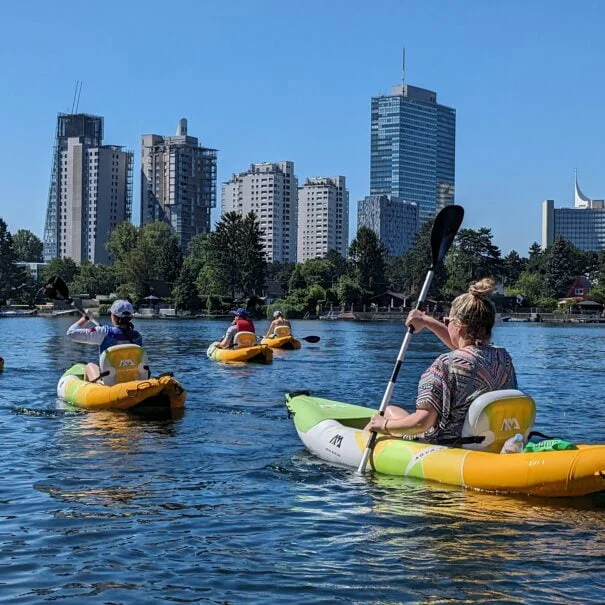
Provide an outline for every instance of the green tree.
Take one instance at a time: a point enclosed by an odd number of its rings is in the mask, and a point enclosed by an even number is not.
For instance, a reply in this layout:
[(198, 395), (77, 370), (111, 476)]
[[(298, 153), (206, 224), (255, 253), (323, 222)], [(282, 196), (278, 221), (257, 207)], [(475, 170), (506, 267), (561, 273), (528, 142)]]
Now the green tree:
[(513, 296), (520, 295), (528, 298), (531, 304), (535, 305), (539, 299), (543, 296), (544, 286), (544, 278), (540, 273), (529, 271), (531, 270), (527, 269), (521, 273), (516, 283), (510, 288), (508, 290), (509, 295)]
[(276, 281), (285, 293), (289, 293), (289, 282), (297, 263), (284, 263), (277, 261), (267, 264), (267, 277)]
[(380, 292), (385, 290), (387, 285), (385, 275), (386, 259), (388, 255), (386, 247), (379, 239), (374, 231), (366, 227), (360, 227), (349, 249), (349, 256), (351, 260), (354, 275), (360, 285), (366, 292), (364, 299), (368, 299), (372, 296)]
[(506, 285), (511, 286), (516, 283), (522, 273), (526, 268), (529, 260), (521, 258), (515, 250), (512, 250), (503, 260), (502, 275)]
[(196, 311), (201, 309), (201, 300), (198, 295), (196, 284), (197, 276), (195, 272), (195, 263), (187, 262), (190, 259), (186, 259), (182, 266), (180, 274), (174, 285), (172, 292), (172, 296), (175, 309), (184, 309)]
[(42, 262), (43, 258), (43, 243), (35, 234), (28, 230), (19, 229), (12, 237), (15, 254), (15, 260), (23, 262)]
[(47, 282), (55, 276), (58, 276), (62, 278), (66, 284), (74, 281), (79, 271), (78, 267), (72, 258), (54, 258), (46, 263), (41, 273), (42, 282)]
[[(401, 256), (401, 261), (396, 263), (391, 279), (397, 279), (406, 291), (419, 293), (427, 273), (432, 264), (431, 234), (434, 220), (424, 222), (417, 234), (413, 247)], [(431, 291), (434, 297), (441, 298), (441, 291), (447, 279), (447, 273), (444, 262), (435, 267), (434, 277), (431, 284)]]
[(115, 291), (116, 287), (116, 283), (115, 270), (113, 266), (95, 265), (89, 262), (85, 262), (80, 265), (79, 270), (69, 285), (70, 292), (77, 293), (85, 293), (92, 297), (102, 294), (109, 294)]
[(13, 243), (13, 239), (5, 221), (0, 218), (0, 301), (11, 300), (18, 299), (23, 293), (23, 288), (27, 285), (28, 279), (26, 271), (15, 265), (16, 257), (15, 251)]
[(208, 235), (205, 247), (206, 263), (198, 281), (206, 294), (230, 294), (234, 300), (237, 294), (248, 296), (261, 292), (264, 282), (266, 267), (263, 255), (262, 234), (258, 220), (252, 211), (243, 218), (237, 211), (224, 214), (216, 226), (216, 230)]
[(541, 247), (536, 241), (529, 247), (528, 258), (528, 262), (527, 266), (528, 270), (541, 272), (543, 263), (543, 252)]
[(570, 285), (578, 275), (578, 267), (580, 255), (578, 249), (561, 236), (556, 236), (552, 245), (547, 248), (544, 254), (543, 269), (544, 267), (544, 285), (543, 296), (549, 298), (555, 299), (564, 297)]
[(342, 275), (339, 279), (336, 286), (338, 301), (343, 307), (351, 304), (358, 304), (362, 302), (364, 298), (364, 290), (354, 278), (348, 275)]
[(502, 273), (502, 264), (501, 253), (498, 247), (493, 244), (492, 239), (491, 229), (483, 227), (477, 230), (467, 229), (461, 229), (455, 239), (453, 245), (445, 261), (448, 274), (448, 280), (443, 290), (450, 295), (454, 296), (466, 291), (470, 283), (485, 277), (500, 278)]

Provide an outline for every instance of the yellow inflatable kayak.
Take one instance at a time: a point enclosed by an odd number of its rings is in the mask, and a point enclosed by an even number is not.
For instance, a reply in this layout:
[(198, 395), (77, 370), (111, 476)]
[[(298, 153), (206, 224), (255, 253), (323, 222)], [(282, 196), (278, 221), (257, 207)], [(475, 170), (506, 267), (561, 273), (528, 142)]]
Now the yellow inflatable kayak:
[[(580, 445), (571, 450), (500, 454), (501, 441), (520, 430), (524, 431), (525, 420), (533, 421), (531, 409), (527, 418), (521, 418), (529, 409), (524, 407), (518, 417), (513, 410), (515, 406), (504, 406), (505, 412), (501, 417), (486, 405), (470, 420), (480, 434), (486, 437), (492, 452), (465, 448), (479, 445), (452, 447), (379, 435), (367, 466), (382, 474), (414, 477), (484, 491), (560, 497), (580, 496), (605, 490), (605, 445)], [(362, 429), (376, 409), (313, 397), (306, 393), (286, 394), (286, 403), (300, 438), (310, 452), (327, 461), (355, 468), (360, 464), (370, 433)], [(520, 391), (500, 391), (496, 393), (513, 393), (517, 398), (512, 403), (517, 406), (522, 399), (516, 395)], [(501, 403), (494, 398), (493, 404)], [(471, 416), (472, 405), (467, 418)]]
[(208, 358), (218, 361), (227, 362), (252, 362), (268, 364), (272, 362), (273, 356), (273, 352), (267, 345), (263, 344), (237, 348), (227, 349), (222, 349), (217, 347), (219, 340), (211, 344), (207, 351)]
[(261, 342), (262, 344), (266, 344), (268, 347), (278, 349), (293, 350), (301, 348), (301, 342), (295, 338), (291, 335), (283, 336), (278, 336), (270, 335), (270, 336), (263, 338)]
[(161, 409), (169, 410), (183, 408), (186, 400), (186, 392), (179, 382), (172, 377), (167, 375), (145, 380), (135, 380), (110, 386), (99, 383), (92, 383), (84, 380), (85, 364), (76, 364), (65, 372), (59, 381), (57, 388), (58, 397), (64, 401), (79, 408), (91, 411), (113, 409), (117, 410), (150, 409), (157, 411)]

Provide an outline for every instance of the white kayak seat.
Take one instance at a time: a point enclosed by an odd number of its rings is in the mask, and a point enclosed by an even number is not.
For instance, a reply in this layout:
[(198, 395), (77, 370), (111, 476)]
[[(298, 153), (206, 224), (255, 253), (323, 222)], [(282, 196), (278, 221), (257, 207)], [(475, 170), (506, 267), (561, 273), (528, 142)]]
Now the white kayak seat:
[(282, 337), (291, 336), (291, 331), (290, 327), (285, 325), (280, 325), (282, 326), (277, 326), (274, 331), (276, 337)]
[(255, 333), (247, 331), (242, 331), (236, 333), (233, 340), (233, 348), (244, 348), (257, 345), (257, 337)]
[(145, 380), (150, 378), (151, 373), (149, 367), (149, 363), (144, 348), (135, 344), (129, 343), (109, 347), (100, 355), (100, 367), (103, 384), (108, 385), (113, 385), (136, 380)]
[(462, 439), (470, 437), (485, 437), (481, 443), (466, 443), (462, 447), (466, 449), (478, 450), (499, 453), (505, 441), (519, 432), (527, 439), (535, 420), (536, 408), (534, 400), (529, 396), (521, 391), (513, 389), (488, 392), (481, 395), (474, 400), (468, 409), (461, 435)]

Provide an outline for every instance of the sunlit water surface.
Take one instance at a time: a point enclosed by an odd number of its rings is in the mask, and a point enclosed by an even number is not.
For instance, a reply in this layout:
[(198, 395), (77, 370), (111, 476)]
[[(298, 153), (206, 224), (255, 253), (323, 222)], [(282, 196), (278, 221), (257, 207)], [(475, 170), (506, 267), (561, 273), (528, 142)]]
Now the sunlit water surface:
[[(0, 319), (0, 353), (7, 361), (0, 379), (0, 602), (5, 603), (236, 603), (394, 603), (399, 602), (602, 603), (605, 599), (605, 497), (568, 500), (505, 497), (399, 478), (356, 475), (355, 471), (327, 465), (305, 452), (286, 413), (282, 397), (288, 390), (307, 389), (318, 395), (377, 407), (388, 381), (403, 334), (402, 323), (294, 322), (296, 335), (321, 335), (320, 344), (304, 344), (300, 351), (276, 352), (272, 366), (226, 366), (207, 360), (204, 350), (227, 326), (213, 321), (139, 321), (155, 372), (173, 371), (188, 390), (187, 408), (181, 419), (146, 420), (119, 413), (81, 413), (64, 407), (54, 398), (58, 376), (74, 361), (95, 359), (94, 349), (69, 343), (64, 335), (70, 321), (63, 319)], [(512, 351), (521, 385), (538, 403), (537, 429), (576, 441), (605, 443), (605, 327), (498, 324), (494, 340)], [(413, 337), (395, 392), (395, 402), (411, 404), (420, 373), (443, 348), (432, 335), (423, 333)]]

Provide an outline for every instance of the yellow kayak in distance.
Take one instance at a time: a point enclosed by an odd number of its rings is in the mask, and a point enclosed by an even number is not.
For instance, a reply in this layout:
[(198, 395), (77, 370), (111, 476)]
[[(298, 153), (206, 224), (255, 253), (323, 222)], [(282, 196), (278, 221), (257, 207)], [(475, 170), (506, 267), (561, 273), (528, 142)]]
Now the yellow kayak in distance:
[(207, 350), (207, 357), (213, 360), (227, 363), (248, 362), (267, 364), (272, 362), (273, 358), (273, 352), (266, 344), (259, 344), (245, 347), (224, 349), (218, 347), (219, 340), (211, 344)]
[(301, 348), (301, 342), (295, 338), (291, 335), (283, 336), (278, 336), (270, 335), (262, 339), (261, 343), (264, 344), (273, 349), (296, 350)]

